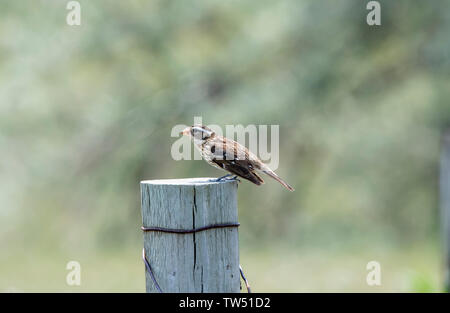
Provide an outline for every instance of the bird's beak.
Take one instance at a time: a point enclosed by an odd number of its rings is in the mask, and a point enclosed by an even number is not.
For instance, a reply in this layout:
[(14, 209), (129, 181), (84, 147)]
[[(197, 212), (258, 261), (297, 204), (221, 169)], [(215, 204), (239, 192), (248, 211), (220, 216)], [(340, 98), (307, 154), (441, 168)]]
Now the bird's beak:
[(185, 129), (181, 132), (180, 131), (180, 135), (189, 135), (190, 131), (190, 128), (189, 127)]

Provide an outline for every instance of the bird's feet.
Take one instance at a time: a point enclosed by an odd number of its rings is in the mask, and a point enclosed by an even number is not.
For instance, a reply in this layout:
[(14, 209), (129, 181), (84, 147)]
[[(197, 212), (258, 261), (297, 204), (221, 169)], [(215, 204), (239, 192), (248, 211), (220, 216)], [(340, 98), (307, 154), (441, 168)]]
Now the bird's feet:
[(232, 174), (228, 174), (226, 175), (225, 175), (216, 179), (211, 180), (214, 182), (219, 182), (227, 180), (234, 180), (240, 182), (240, 181), (236, 175), (232, 177), (229, 177), (233, 175)]
[(230, 177), (230, 180), (234, 180), (240, 183), (241, 181), (236, 174), (235, 177), (234, 175), (231, 179)]
[(230, 176), (232, 175), (230, 174), (226, 174), (228, 175), (225, 175), (215, 179), (213, 179), (213, 181), (218, 182), (222, 181), (229, 177)]

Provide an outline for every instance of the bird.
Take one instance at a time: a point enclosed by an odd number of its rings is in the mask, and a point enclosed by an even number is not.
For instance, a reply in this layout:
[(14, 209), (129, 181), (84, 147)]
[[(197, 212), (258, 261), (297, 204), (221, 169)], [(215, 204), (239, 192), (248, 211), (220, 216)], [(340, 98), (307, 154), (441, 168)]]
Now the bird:
[(240, 177), (249, 181), (259, 186), (265, 183), (259, 173), (264, 173), (278, 182), (291, 192), (296, 190), (284, 181), (255, 155), (244, 146), (232, 140), (217, 134), (208, 127), (201, 125), (194, 125), (184, 129), (180, 134), (189, 137), (193, 140), (195, 146), (200, 152), (204, 160), (211, 165), (219, 169), (227, 171), (230, 174), (217, 178), (216, 182), (231, 176), (235, 175), (233, 179)]

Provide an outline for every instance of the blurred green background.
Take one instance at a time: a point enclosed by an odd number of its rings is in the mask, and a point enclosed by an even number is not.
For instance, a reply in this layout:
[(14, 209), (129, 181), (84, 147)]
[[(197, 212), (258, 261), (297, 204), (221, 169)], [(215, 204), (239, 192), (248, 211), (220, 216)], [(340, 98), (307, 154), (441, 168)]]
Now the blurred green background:
[[(239, 187), (239, 199), (241, 263), (255, 291), (363, 291), (442, 291), (442, 254), (439, 232), (438, 174), (440, 134), (450, 123), (450, 1), (381, 1), (381, 26), (366, 25), (366, 1), (355, 0), (223, 1), (136, 1), (81, 0), (81, 26), (66, 25), (66, 0), (1, 1), (0, 7), (0, 291), (145, 291), (142, 246), (139, 181), (146, 179), (216, 176), (223, 174), (202, 161), (174, 161), (170, 156), (172, 126), (193, 123), (194, 116), (202, 116), (205, 124), (280, 124), (280, 164), (277, 173), (297, 189), (291, 194), (272, 180), (260, 188), (244, 181)], [(371, 287), (366, 284), (366, 264), (373, 259), (381, 263), (382, 286)], [(81, 286), (66, 285), (66, 263), (73, 259), (81, 263)]]

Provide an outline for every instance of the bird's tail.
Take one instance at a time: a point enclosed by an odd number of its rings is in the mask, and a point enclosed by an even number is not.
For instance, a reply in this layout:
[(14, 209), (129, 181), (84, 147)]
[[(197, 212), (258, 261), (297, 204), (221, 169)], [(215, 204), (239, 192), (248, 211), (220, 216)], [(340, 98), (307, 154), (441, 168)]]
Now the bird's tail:
[(296, 189), (293, 188), (287, 183), (280, 178), (276, 173), (269, 169), (264, 169), (263, 172), (277, 181), (287, 189), (292, 192)]

